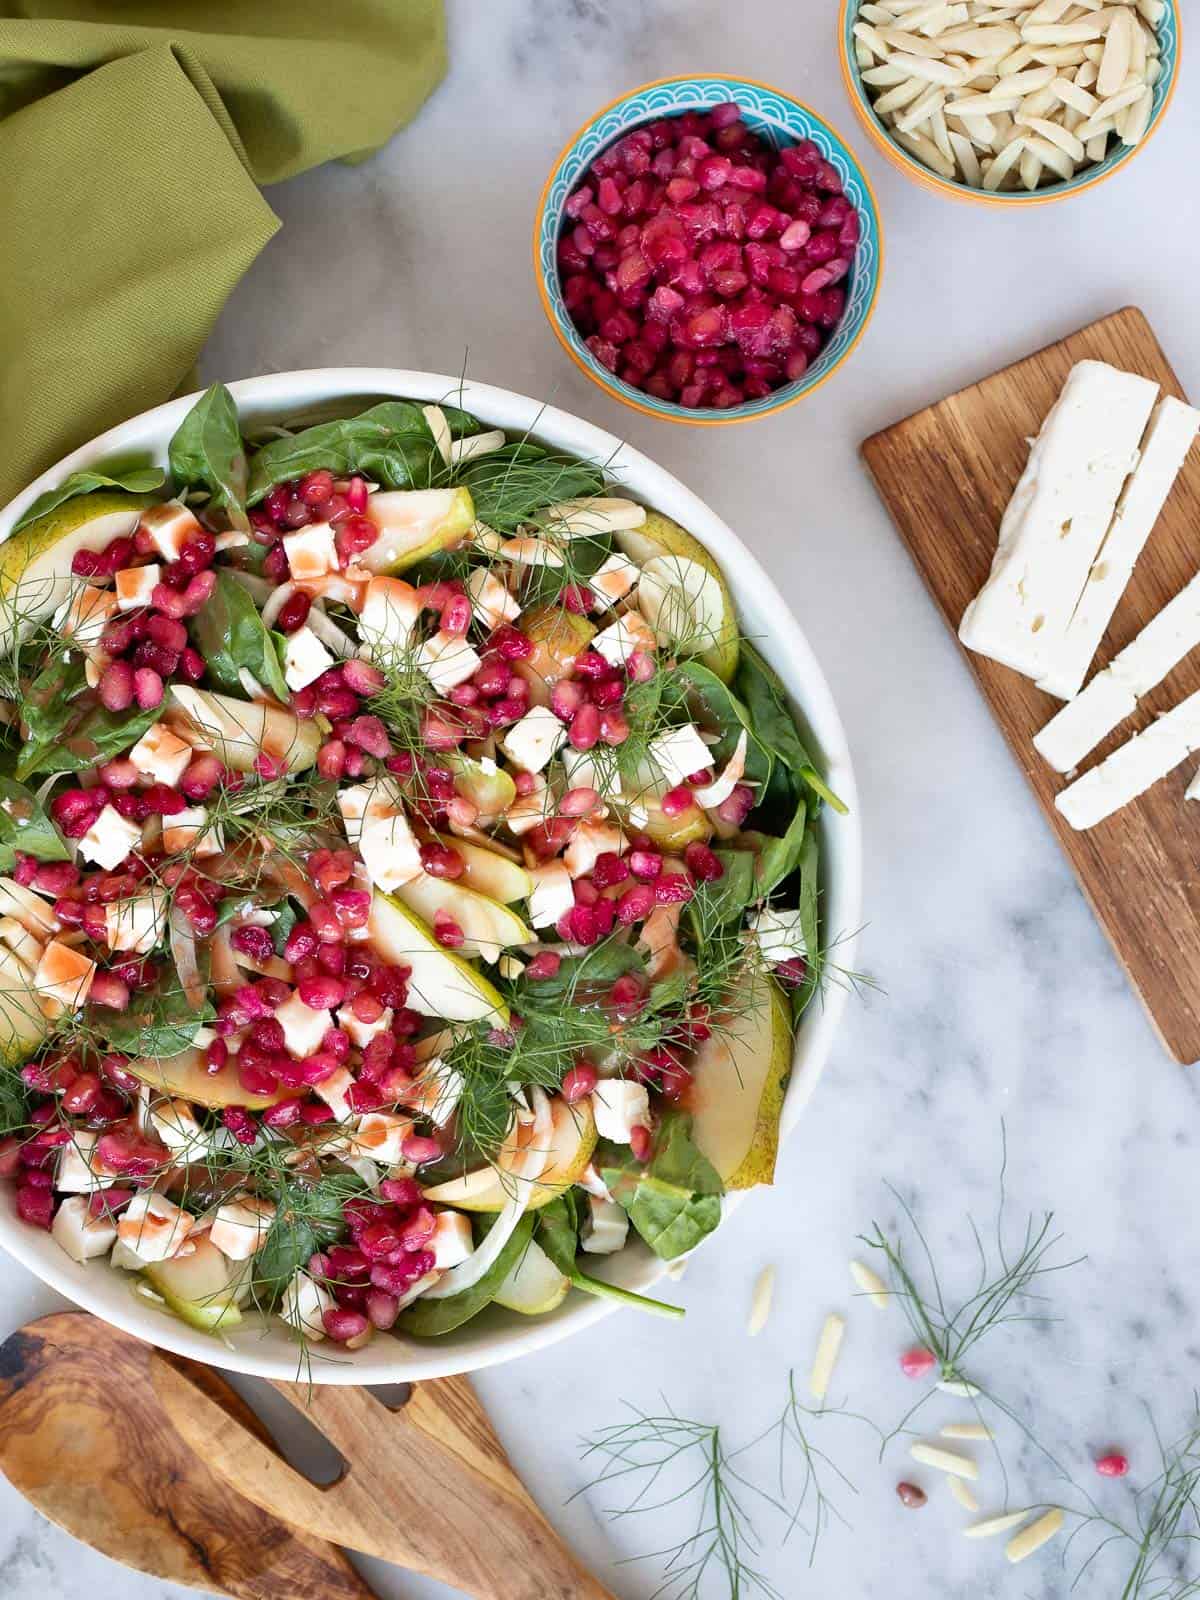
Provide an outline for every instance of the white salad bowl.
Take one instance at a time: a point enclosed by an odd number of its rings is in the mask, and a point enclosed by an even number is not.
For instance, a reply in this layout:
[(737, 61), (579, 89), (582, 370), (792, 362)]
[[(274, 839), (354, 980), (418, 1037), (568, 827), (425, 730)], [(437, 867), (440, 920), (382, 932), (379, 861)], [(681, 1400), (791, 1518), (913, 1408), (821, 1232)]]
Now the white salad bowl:
[[(824, 808), (821, 823), (822, 923), (826, 939), (840, 938), (839, 962), (850, 965), (860, 909), (861, 843), (854, 776), (845, 735), (827, 682), (801, 629), (763, 568), (733, 531), (673, 475), (598, 426), (509, 390), (435, 374), (384, 368), (331, 368), (269, 375), (230, 384), (244, 428), (334, 409), (348, 415), (383, 397), (407, 397), (430, 402), (452, 399), (491, 425), (602, 463), (624, 489), (682, 524), (712, 552), (722, 567), (744, 625), (785, 684), (822, 772), (850, 809), (845, 817)], [(192, 1328), (133, 1294), (129, 1277), (100, 1261), (78, 1265), (63, 1253), (49, 1235), (17, 1220), (11, 1185), (0, 1195), (0, 1245), (56, 1292), (130, 1334), (183, 1357), (266, 1378), (286, 1380), (297, 1377), (299, 1349), (279, 1320), (250, 1318), (219, 1339)], [(574, 1293), (550, 1314), (531, 1319), (493, 1307), (453, 1333), (431, 1341), (383, 1335), (356, 1353), (326, 1344), (311, 1347), (307, 1368), (314, 1383), (388, 1384), (468, 1372), (537, 1351), (584, 1329), (617, 1308), (610, 1302)], [(169, 440), (197, 397), (193, 394), (157, 407), (108, 431), (60, 461), (0, 512), (0, 543), (33, 499), (73, 471), (104, 462), (165, 465)], [(781, 1134), (794, 1128), (828, 1058), (847, 993), (833, 985), (804, 1015), (795, 1043), (792, 1078), (784, 1102)], [(637, 1240), (601, 1269), (614, 1282), (632, 1291), (649, 1292), (667, 1266)]]

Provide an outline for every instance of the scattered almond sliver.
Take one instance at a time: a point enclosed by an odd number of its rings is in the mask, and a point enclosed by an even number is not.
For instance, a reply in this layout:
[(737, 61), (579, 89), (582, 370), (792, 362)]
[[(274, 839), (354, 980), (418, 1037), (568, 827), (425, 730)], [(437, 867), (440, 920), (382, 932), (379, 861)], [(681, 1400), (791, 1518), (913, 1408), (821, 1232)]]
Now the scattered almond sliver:
[(951, 1423), (943, 1426), (939, 1431), (942, 1437), (964, 1440), (990, 1440), (994, 1438), (994, 1432), (987, 1425), (980, 1423)]
[(845, 1328), (845, 1319), (838, 1314), (832, 1314), (827, 1317), (821, 1333), (814, 1359), (809, 1382), (810, 1393), (816, 1400), (824, 1401), (840, 1350)]
[(920, 1463), (952, 1475), (973, 1480), (977, 1478), (979, 1471), (977, 1463), (969, 1457), (955, 1451), (946, 1450), (936, 1446), (919, 1443), (911, 1446), (910, 1451), (912, 1458)]
[(968, 4), (915, 6), (912, 0), (865, 0), (854, 27), (855, 56), (877, 117), (894, 140), (940, 176), (989, 192), (1035, 189), (1048, 182), (1066, 181), (1105, 158), (1112, 134), (1124, 146), (1136, 145), (1146, 133), (1153, 110), (1153, 86), (1162, 74), (1161, 49), (1156, 30), (1164, 11), (1152, 1), (1078, 5), (972, 0)]
[(1009, 1563), (1015, 1564), (1023, 1560), (1047, 1543), (1061, 1529), (1064, 1519), (1063, 1511), (1054, 1507), (1012, 1538), (1004, 1550)]
[(849, 1269), (853, 1282), (878, 1310), (887, 1310), (889, 1305), (889, 1292), (883, 1279), (869, 1267), (855, 1259), (849, 1263)]
[(978, 1387), (964, 1380), (952, 1379), (944, 1379), (937, 1382), (936, 1386), (940, 1391), (963, 1398), (976, 1398), (980, 1393)]
[(978, 1502), (973, 1492), (964, 1480), (956, 1476), (948, 1476), (947, 1481), (949, 1490), (953, 1498), (967, 1511), (973, 1513), (977, 1512), (979, 1508)]
[(1031, 1513), (1027, 1509), (995, 1516), (974, 1524), (962, 1530), (964, 1537), (975, 1539), (993, 1537), (1012, 1528), (1025, 1521)]
[(750, 1337), (755, 1337), (763, 1329), (770, 1315), (775, 1279), (775, 1267), (769, 1265), (760, 1272), (755, 1284), (747, 1327), (747, 1332)]

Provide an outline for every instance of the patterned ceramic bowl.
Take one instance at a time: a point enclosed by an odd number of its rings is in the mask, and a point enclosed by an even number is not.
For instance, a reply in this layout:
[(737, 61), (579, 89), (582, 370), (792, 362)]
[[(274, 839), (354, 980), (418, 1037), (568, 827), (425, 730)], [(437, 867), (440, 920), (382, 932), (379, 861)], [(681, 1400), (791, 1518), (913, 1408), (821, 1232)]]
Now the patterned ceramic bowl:
[[(720, 76), (691, 76), (656, 81), (631, 91), (597, 113), (570, 140), (554, 164), (538, 205), (533, 244), (535, 273), (545, 311), (560, 342), (579, 367), (612, 396), (648, 414), (672, 421), (696, 424), (726, 424), (773, 414), (814, 392), (844, 362), (859, 341), (874, 308), (882, 270), (882, 234), (877, 205), (868, 180), (841, 136), (807, 107), (778, 90), (752, 80)], [(597, 154), (633, 130), (661, 118), (709, 108), (726, 101), (736, 101), (749, 128), (775, 147), (811, 139), (841, 176), (845, 193), (860, 217), (861, 236), (846, 284), (846, 310), (833, 335), (802, 378), (761, 397), (722, 410), (687, 407), (649, 394), (621, 380), (597, 360), (574, 325), (563, 300), (557, 254), (566, 201)]]
[(839, 49), (843, 78), (853, 106), (866, 131), (887, 159), (924, 187), (956, 199), (1009, 208), (1058, 201), (1093, 187), (1130, 164), (1164, 120), (1177, 81), (1181, 46), (1180, 0), (1164, 0), (1165, 9), (1156, 29), (1161, 47), (1162, 70), (1154, 87), (1152, 109), (1146, 132), (1136, 145), (1114, 144), (1104, 160), (1083, 170), (1070, 180), (1048, 184), (1033, 191), (989, 192), (940, 176), (897, 143), (875, 113), (856, 58), (853, 30), (862, 0), (842, 0), (839, 22)]

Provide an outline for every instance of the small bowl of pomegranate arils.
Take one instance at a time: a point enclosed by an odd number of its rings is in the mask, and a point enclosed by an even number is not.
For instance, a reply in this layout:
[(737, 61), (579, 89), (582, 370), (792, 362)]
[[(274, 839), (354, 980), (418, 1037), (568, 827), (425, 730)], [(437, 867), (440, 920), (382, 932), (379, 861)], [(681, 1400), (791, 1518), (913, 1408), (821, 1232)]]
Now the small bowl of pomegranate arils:
[(812, 393), (850, 356), (871, 317), (881, 278), (882, 238), (877, 206), (866, 176), (839, 135), (806, 106), (773, 88), (739, 77), (686, 77), (655, 82), (632, 91), (593, 116), (561, 152), (543, 191), (533, 240), (541, 299), (556, 335), (574, 361), (609, 394), (651, 415), (692, 424), (730, 423), (772, 414)]

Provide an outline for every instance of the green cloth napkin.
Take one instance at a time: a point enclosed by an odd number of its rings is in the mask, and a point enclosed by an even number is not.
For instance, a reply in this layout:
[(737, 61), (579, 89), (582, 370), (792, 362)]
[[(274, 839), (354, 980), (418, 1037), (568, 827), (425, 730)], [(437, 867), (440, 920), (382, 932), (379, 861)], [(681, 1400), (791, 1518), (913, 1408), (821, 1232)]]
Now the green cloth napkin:
[(80, 0), (0, 0), (0, 505), (74, 445), (172, 395), (184, 382), (229, 292), (281, 224), (258, 190), (332, 158), (359, 158), (385, 143), (415, 112), (445, 71), (443, 0), (164, 0), (142, 4)]

